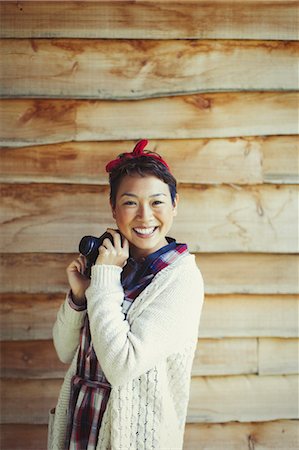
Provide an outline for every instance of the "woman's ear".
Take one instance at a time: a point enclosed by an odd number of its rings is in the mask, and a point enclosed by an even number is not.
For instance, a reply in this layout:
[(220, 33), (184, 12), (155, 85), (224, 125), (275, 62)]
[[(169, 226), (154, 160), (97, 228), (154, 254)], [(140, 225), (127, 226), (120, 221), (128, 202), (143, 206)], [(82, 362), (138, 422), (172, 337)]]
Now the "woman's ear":
[(179, 194), (176, 194), (175, 199), (174, 197), (173, 208), (173, 215), (176, 216), (177, 214), (177, 210), (179, 199)]
[(115, 219), (115, 207), (113, 206), (111, 200), (110, 202), (110, 206), (113, 218)]

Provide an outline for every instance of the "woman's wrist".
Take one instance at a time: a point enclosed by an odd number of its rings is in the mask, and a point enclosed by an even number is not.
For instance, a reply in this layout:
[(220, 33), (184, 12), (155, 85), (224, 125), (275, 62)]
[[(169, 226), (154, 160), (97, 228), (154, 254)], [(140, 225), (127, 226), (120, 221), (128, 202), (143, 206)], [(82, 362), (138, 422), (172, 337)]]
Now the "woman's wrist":
[(86, 294), (78, 293), (74, 293), (71, 289), (70, 293), (71, 299), (75, 306), (81, 307), (86, 306), (87, 301), (85, 295)]

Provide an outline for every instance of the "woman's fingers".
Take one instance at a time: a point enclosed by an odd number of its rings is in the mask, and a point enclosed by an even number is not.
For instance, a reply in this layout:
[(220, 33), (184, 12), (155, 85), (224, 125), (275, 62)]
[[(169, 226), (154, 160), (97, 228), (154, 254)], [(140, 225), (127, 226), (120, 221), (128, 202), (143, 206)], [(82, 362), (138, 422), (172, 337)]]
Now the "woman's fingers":
[(114, 246), (110, 239), (109, 238), (105, 238), (102, 244), (102, 246), (106, 248), (107, 250), (112, 251), (114, 250)]
[(112, 229), (108, 228), (107, 230), (112, 236), (113, 240), (113, 244), (116, 249), (118, 253), (123, 249), (123, 242), (127, 240), (121, 235), (119, 231)]
[(79, 271), (80, 273), (80, 266), (79, 261), (75, 260), (73, 261), (68, 265), (67, 270), (67, 271), (71, 271), (74, 272)]
[(79, 255), (79, 257), (71, 262), (67, 268), (67, 270), (74, 272), (76, 272), (76, 271), (82, 274), (84, 274), (86, 267), (86, 259), (83, 255)]
[(129, 256), (129, 246), (127, 240), (126, 240), (125, 246), (122, 246), (122, 238), (119, 232), (115, 230), (108, 228), (107, 230), (112, 236), (112, 241), (108, 238), (104, 239), (103, 243), (99, 248), (99, 256), (95, 264), (100, 264), (117, 265), (123, 267), (127, 260)]
[(87, 263), (86, 257), (84, 255), (80, 254), (79, 258), (78, 258), (80, 266), (80, 270), (82, 274), (84, 274), (86, 269)]
[(83, 255), (79, 255), (78, 257), (70, 263), (66, 270), (69, 284), (73, 294), (73, 297), (76, 298), (76, 302), (85, 302), (85, 292), (90, 283), (90, 279), (84, 274), (86, 267), (86, 259)]
[(118, 254), (119, 252), (122, 248), (122, 238), (119, 232), (114, 232), (113, 237), (114, 241), (114, 245), (117, 250)]
[(129, 243), (127, 239), (123, 237), (123, 248), (126, 252), (129, 256)]

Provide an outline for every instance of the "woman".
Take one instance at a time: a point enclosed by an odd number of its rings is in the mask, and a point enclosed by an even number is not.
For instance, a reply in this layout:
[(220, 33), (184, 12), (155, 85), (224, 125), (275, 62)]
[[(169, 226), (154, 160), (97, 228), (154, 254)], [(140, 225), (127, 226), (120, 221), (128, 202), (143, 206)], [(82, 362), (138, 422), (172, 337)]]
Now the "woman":
[(133, 152), (123, 154), (106, 166), (110, 184), (110, 205), (118, 230), (108, 229), (113, 239), (105, 239), (99, 250), (99, 255), (91, 271), (91, 279), (84, 275), (87, 260), (81, 255), (68, 266), (67, 273), (71, 290), (59, 311), (53, 331), (54, 342), (58, 355), (63, 362), (71, 364), (64, 381), (49, 431), (49, 449), (105, 450), (182, 449), (183, 438), (189, 395), (191, 368), (197, 343), (198, 329), (203, 300), (203, 281), (193, 255), (189, 254), (187, 246), (167, 236), (177, 212), (178, 196), (176, 190), (176, 182), (166, 162), (156, 153), (143, 151), (148, 142), (144, 139), (136, 145)]

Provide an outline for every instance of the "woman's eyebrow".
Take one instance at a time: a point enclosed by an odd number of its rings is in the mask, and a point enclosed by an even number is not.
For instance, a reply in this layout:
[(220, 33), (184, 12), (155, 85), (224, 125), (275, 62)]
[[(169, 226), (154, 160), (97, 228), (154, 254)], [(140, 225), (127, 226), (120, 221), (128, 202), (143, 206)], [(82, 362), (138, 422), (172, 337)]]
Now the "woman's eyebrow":
[[(121, 197), (126, 196), (133, 197), (137, 198), (139, 196), (135, 195), (137, 194), (129, 193), (126, 192), (122, 194)], [(158, 194), (153, 194), (148, 197), (162, 196), (160, 195), (166, 196), (166, 194), (162, 193), (156, 193)]]
[(122, 194), (121, 197), (125, 196), (136, 197), (137, 197), (137, 195), (130, 193), (126, 193), (126, 192)]
[(161, 195), (166, 196), (166, 194), (162, 193), (158, 193), (156, 194), (150, 195), (150, 197), (161, 196)]

